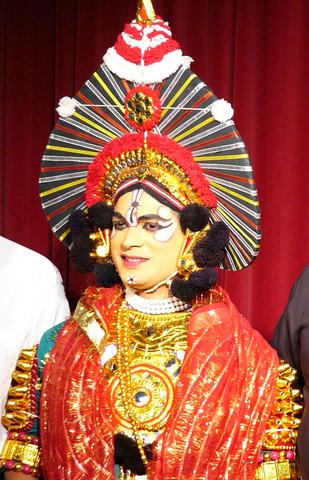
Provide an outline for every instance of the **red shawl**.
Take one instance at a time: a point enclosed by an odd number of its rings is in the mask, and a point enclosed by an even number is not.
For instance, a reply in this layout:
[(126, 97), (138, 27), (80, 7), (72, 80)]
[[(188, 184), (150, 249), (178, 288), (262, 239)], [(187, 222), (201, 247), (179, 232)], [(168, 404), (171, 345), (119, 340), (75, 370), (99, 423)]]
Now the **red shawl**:
[[(156, 444), (157, 458), (150, 467), (148, 478), (159, 480), (185, 479), (204, 480), (248, 480), (254, 477), (266, 423), (273, 407), (278, 361), (276, 353), (239, 313), (227, 297), (225, 302), (200, 307), (192, 314), (189, 324), (188, 347), (177, 385), (171, 413), (165, 431)], [(45, 369), (41, 408), (41, 435), (44, 467), (44, 479), (49, 480), (109, 480), (115, 478), (113, 442), (113, 421), (107, 393), (107, 382), (102, 374), (99, 354), (75, 320), (71, 319), (60, 334)], [(101, 289), (95, 305), (108, 329), (109, 319), (117, 306), (111, 297), (112, 292)], [(87, 294), (84, 301), (94, 296)]]

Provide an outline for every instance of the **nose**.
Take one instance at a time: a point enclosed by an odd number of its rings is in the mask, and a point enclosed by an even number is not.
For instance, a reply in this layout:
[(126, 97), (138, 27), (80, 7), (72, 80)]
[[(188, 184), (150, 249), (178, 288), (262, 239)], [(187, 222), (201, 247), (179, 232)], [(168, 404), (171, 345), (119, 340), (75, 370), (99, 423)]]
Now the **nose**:
[(140, 230), (137, 225), (137, 227), (129, 227), (123, 232), (122, 243), (121, 241), (121, 246), (123, 250), (127, 250), (131, 249), (135, 247), (140, 247), (142, 244), (142, 238)]

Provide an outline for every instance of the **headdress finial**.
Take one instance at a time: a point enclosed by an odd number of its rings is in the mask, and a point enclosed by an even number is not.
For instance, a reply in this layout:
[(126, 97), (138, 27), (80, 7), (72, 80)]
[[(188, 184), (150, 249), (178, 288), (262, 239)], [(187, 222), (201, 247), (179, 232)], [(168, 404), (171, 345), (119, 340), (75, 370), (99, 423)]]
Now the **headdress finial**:
[(138, 4), (136, 16), (136, 20), (140, 23), (144, 25), (145, 24), (150, 24), (155, 20), (156, 16), (151, 0), (138, 0)]

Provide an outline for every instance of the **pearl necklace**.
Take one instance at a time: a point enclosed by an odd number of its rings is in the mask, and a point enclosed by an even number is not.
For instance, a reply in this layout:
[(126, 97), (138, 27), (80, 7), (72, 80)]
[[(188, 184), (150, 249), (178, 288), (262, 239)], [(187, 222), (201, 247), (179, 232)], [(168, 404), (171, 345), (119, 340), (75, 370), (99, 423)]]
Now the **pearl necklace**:
[(125, 295), (126, 301), (129, 307), (130, 308), (146, 314), (159, 314), (172, 313), (186, 311), (190, 310), (190, 305), (173, 296), (166, 299), (150, 299), (142, 297), (135, 292), (134, 290), (127, 288)]

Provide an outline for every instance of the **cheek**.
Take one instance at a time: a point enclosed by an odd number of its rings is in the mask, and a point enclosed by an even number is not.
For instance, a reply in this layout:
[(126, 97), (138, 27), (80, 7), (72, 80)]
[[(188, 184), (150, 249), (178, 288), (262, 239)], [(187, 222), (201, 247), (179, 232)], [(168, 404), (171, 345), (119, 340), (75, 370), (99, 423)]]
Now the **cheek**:
[(112, 257), (113, 257), (119, 253), (120, 249), (120, 245), (121, 239), (120, 240), (121, 235), (119, 235), (121, 232), (114, 230), (111, 231), (110, 240), (110, 249)]

